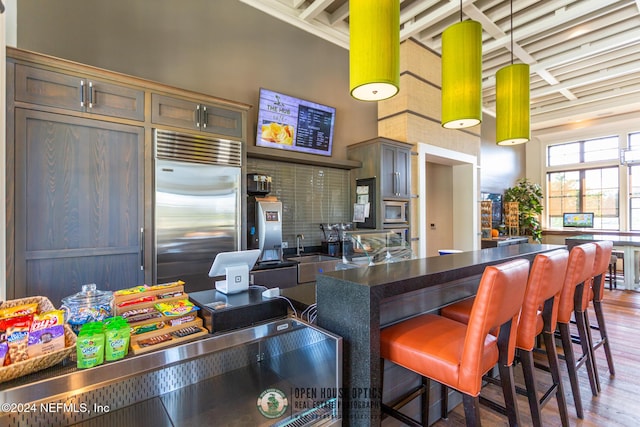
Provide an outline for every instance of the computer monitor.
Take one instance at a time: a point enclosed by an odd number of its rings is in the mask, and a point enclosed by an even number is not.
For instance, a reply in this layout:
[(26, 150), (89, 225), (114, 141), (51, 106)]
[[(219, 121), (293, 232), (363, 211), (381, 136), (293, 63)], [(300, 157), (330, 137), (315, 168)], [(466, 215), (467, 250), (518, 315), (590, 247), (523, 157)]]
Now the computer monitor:
[(261, 252), (258, 248), (253, 250), (228, 252), (221, 252), (215, 258), (208, 274), (209, 277), (226, 276), (226, 280), (218, 281), (215, 282), (216, 290), (225, 294), (229, 294), (238, 293), (247, 290), (249, 286), (249, 272), (255, 264)]
[(594, 228), (594, 213), (579, 213), (575, 212), (573, 213), (563, 213), (563, 227)]

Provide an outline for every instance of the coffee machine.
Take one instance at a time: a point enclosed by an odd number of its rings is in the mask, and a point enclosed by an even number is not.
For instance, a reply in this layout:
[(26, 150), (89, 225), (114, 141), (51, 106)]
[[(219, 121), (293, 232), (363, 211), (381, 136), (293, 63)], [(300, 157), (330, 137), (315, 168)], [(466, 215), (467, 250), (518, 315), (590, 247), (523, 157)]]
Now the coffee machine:
[(263, 264), (271, 263), (275, 264), (283, 262), (282, 243), (282, 203), (273, 196), (268, 196), (271, 190), (272, 177), (265, 175), (252, 173), (247, 175), (247, 192), (248, 196), (247, 203), (247, 249), (260, 249), (261, 252), (257, 262)]

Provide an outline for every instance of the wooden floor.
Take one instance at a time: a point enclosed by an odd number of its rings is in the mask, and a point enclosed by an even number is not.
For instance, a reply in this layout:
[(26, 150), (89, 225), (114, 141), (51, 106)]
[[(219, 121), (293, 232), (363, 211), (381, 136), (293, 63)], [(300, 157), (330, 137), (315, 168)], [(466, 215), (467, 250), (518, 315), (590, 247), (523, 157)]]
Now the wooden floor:
[[(614, 290), (610, 292), (607, 288), (603, 304), (607, 329), (610, 339), (616, 373), (615, 377), (611, 377), (608, 370), (603, 346), (596, 351), (597, 364), (602, 390), (598, 397), (592, 396), (585, 368), (579, 370), (579, 379), (584, 411), (584, 419), (577, 418), (565, 363), (560, 360), (563, 376), (563, 384), (568, 407), (571, 426), (606, 427), (613, 426), (640, 427), (640, 293), (631, 291)], [(552, 427), (561, 425), (556, 401), (553, 397), (542, 410), (544, 425)], [(482, 426), (503, 426), (508, 425), (506, 417), (493, 412), (485, 407), (481, 407)], [(465, 420), (462, 405), (458, 405), (450, 414), (448, 419), (439, 421), (433, 426), (465, 426)], [(522, 425), (531, 426), (530, 413), (526, 397), (519, 396), (518, 404)], [(550, 376), (544, 371), (536, 370), (536, 377), (540, 385), (539, 391), (549, 386)], [(499, 393), (499, 389), (491, 386), (484, 388), (482, 394), (492, 398)], [(590, 319), (593, 325), (596, 316), (590, 311)], [(517, 367), (517, 379), (521, 378), (520, 367)], [(595, 340), (599, 336), (597, 331), (593, 331)]]

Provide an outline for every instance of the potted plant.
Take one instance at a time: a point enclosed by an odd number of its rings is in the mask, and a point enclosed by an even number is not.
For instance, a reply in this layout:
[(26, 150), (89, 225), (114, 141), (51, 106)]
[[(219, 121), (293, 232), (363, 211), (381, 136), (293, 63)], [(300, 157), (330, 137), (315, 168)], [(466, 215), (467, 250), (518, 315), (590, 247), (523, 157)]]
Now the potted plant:
[(505, 202), (518, 202), (519, 206), (519, 226), (521, 235), (531, 235), (533, 240), (539, 244), (541, 241), (542, 232), (539, 218), (543, 209), (542, 200), (543, 198), (542, 189), (540, 185), (524, 178), (517, 181), (516, 185), (505, 190), (504, 198)]

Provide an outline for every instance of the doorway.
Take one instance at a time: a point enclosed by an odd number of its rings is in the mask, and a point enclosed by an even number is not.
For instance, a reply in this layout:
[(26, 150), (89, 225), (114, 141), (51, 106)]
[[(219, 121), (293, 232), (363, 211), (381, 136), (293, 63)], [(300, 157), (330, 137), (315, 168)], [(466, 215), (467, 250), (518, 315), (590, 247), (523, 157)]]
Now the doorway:
[(468, 251), (479, 249), (478, 188), (477, 157), (475, 156), (419, 142), (418, 147), (418, 182), (419, 206), (417, 230), (419, 239), (418, 257), (438, 256), (438, 249), (454, 249)]

